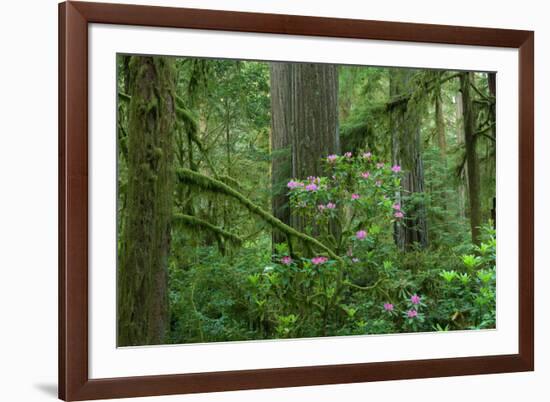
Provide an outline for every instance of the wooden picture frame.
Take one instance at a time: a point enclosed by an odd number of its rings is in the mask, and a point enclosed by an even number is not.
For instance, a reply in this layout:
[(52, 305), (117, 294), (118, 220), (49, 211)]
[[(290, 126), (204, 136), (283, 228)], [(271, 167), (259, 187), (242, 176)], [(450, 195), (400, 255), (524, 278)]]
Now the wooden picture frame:
[[(534, 32), (527, 31), (342, 19), (129, 5), (75, 2), (59, 4), (59, 398), (66, 400), (79, 400), (284, 387), (511, 372), (534, 370), (534, 73)], [(88, 27), (89, 23), (200, 29), (364, 39), (502, 47), (519, 49), (519, 261), (519, 354), (404, 361), (266, 369), (205, 373), (98, 379), (90, 379), (88, 373), (88, 212)]]

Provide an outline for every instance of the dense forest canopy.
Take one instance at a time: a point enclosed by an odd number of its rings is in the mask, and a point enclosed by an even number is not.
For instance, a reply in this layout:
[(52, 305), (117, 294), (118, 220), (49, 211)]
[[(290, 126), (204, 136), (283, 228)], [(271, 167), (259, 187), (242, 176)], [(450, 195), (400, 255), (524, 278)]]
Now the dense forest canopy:
[(118, 346), (427, 331), (495, 328), (495, 268), (496, 78), (494, 73), (318, 64), (118, 55)]

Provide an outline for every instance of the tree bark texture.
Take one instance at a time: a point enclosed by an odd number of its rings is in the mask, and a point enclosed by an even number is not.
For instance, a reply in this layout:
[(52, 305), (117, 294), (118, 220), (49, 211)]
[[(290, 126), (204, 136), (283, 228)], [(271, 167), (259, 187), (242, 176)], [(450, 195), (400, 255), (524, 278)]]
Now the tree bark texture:
[(172, 212), (172, 197), (174, 185), (173, 156), (173, 138), (175, 131), (175, 73), (171, 58), (132, 56), (129, 65), (129, 94), (131, 98), (129, 107), (128, 136), (128, 182), (126, 215), (124, 228), (121, 238), (118, 262), (118, 346), (158, 344), (164, 343), (168, 326), (167, 265), (170, 243), (170, 231)]
[(474, 73), (465, 72), (460, 74), (460, 80), (462, 99), (466, 157), (468, 184), (470, 215), (470, 221), (472, 240), (473, 244), (479, 244), (480, 227), (481, 222), (480, 185), (479, 163), (476, 148), (476, 132), (475, 114), (471, 94), (471, 84)]
[(435, 94), (435, 104), (436, 126), (436, 130), (438, 141), (438, 145), (442, 159), (446, 162), (446, 150), (447, 146), (446, 144), (445, 127), (445, 123), (443, 111), (443, 104), (441, 86), (437, 86)]
[[(402, 251), (411, 248), (415, 243), (423, 247), (428, 246), (428, 236), (425, 203), (417, 199), (413, 202), (415, 196), (424, 194), (424, 170), (422, 156), (422, 149), (419, 111), (413, 109), (415, 105), (410, 102), (404, 103), (398, 103), (391, 109), (390, 120), (390, 126), (392, 137), (392, 155), (393, 163), (401, 166), (403, 171), (402, 182), (402, 192), (397, 197), (407, 212), (407, 216), (402, 224), (395, 224), (394, 236), (397, 245)], [(391, 99), (401, 96), (412, 91), (415, 70), (407, 69), (390, 69), (390, 95)]]
[(274, 193), (273, 213), (284, 222), (290, 222), (293, 227), (301, 230), (303, 225), (298, 219), (290, 216), (286, 185), (290, 178), (305, 179), (310, 176), (319, 176), (323, 174), (321, 160), (331, 153), (339, 153), (338, 101), (338, 71), (336, 65), (304, 63), (271, 63), (272, 127), (272, 151), (275, 155), (272, 166), (272, 181)]
[[(272, 159), (271, 174), (272, 196), (272, 214), (286, 224), (290, 224), (290, 211), (286, 185), (292, 175), (290, 135), (291, 135), (291, 105), (290, 101), (291, 77), (291, 63), (270, 63), (271, 117), (271, 143)], [(272, 240), (274, 244), (286, 241), (286, 236), (276, 229), (273, 229)]]

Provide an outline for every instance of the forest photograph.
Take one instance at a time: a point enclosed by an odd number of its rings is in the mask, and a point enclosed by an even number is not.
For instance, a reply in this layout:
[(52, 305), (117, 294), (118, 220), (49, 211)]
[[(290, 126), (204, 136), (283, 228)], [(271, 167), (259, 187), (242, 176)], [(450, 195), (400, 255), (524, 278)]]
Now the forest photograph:
[(255, 61), (118, 54), (117, 67), (117, 347), (178, 344), (496, 329), (496, 73), (488, 72), (364, 66), (275, 61)]

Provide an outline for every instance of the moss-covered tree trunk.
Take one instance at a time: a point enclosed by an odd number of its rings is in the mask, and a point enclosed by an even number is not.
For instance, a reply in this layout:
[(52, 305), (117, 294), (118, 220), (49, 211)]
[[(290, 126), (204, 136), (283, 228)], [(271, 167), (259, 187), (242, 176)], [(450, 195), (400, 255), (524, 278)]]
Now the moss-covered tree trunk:
[[(397, 197), (407, 212), (403, 224), (396, 224), (394, 233), (395, 241), (398, 247), (404, 251), (416, 243), (422, 247), (428, 246), (428, 236), (426, 210), (422, 197), (424, 192), (424, 173), (420, 127), (420, 112), (411, 108), (416, 106), (409, 101), (396, 103), (391, 109), (390, 118), (390, 127), (392, 135), (392, 159), (393, 163), (401, 166), (403, 170), (402, 185), (403, 191)], [(415, 70), (407, 69), (390, 69), (390, 96), (393, 100), (413, 91), (413, 81)]]
[(481, 211), (480, 188), (480, 179), (479, 164), (476, 147), (476, 130), (475, 115), (471, 93), (471, 85), (473, 73), (465, 72), (460, 74), (460, 85), (462, 97), (463, 119), (465, 140), (466, 158), (468, 184), (470, 221), (472, 241), (475, 244), (479, 244), (480, 239)]
[[(497, 135), (496, 124), (496, 73), (487, 73), (488, 86), (490, 95), (493, 97), (494, 101), (490, 106), (490, 122), (493, 126), (491, 133), (493, 138), (495, 139), (492, 143), (492, 153), (496, 156), (496, 140)], [(496, 230), (496, 196), (492, 199), (491, 218), (493, 222), (493, 226)], [(493, 160), (494, 162), (488, 165), (492, 175), (496, 175), (496, 157)]]
[[(455, 103), (456, 105), (456, 115), (455, 119), (456, 123), (456, 142), (459, 148), (464, 147), (465, 138), (464, 131), (462, 94), (459, 90), (456, 95)], [(459, 178), (457, 188), (458, 193), (459, 215), (462, 218), (466, 219), (466, 211), (467, 177), (467, 166), (465, 163), (463, 169), (459, 173)]]
[(172, 212), (172, 199), (174, 182), (173, 159), (173, 138), (175, 131), (175, 76), (173, 62), (170, 58), (132, 56), (128, 66), (129, 72), (129, 93), (131, 97), (128, 119), (128, 181), (126, 214), (124, 229), (121, 234), (118, 262), (118, 346), (158, 344), (165, 342), (168, 327), (167, 262), (170, 244), (170, 228)]
[(436, 132), (438, 140), (438, 145), (441, 156), (446, 165), (446, 155), (447, 147), (446, 143), (445, 124), (445, 120), (444, 118), (443, 107), (442, 90), (440, 85), (436, 86), (434, 95), (435, 101), (435, 114)]

